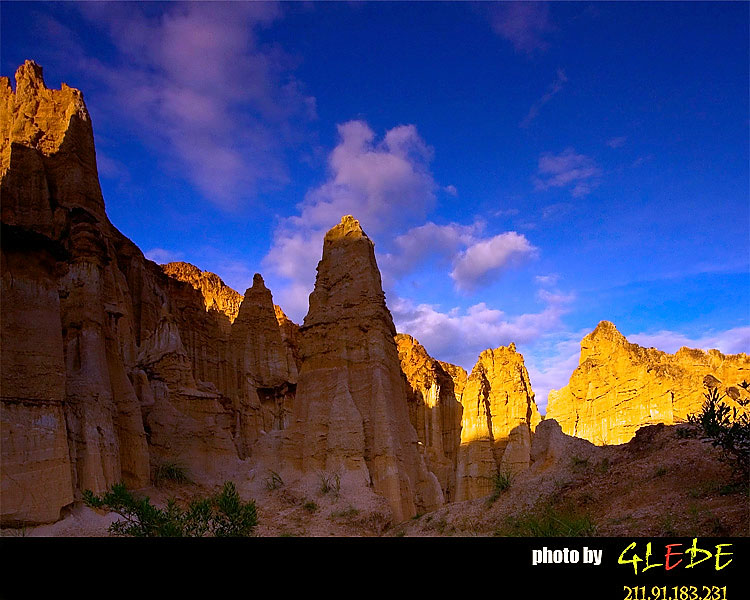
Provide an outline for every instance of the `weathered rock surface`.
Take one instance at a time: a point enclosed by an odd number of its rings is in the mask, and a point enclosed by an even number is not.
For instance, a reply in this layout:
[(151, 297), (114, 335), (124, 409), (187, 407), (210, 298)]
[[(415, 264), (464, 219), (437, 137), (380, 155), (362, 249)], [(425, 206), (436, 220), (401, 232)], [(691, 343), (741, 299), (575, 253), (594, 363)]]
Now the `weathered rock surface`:
[(462, 367), (438, 360), (438, 363), (449, 376), (453, 379), (454, 387), (454, 391), (456, 398), (460, 398), (466, 385), (468, 374)]
[(455, 494), (455, 477), (458, 451), (461, 435), (462, 406), (456, 397), (454, 380), (443, 365), (457, 374), (464, 369), (446, 363), (442, 363), (430, 357), (422, 345), (411, 336), (398, 333), (395, 337), (402, 371), (407, 381), (407, 397), (410, 421), (417, 433), (421, 450), (427, 466), (437, 477), (440, 482), (446, 501), (451, 501)]
[(494, 476), (503, 471), (517, 472), (529, 467), (532, 433), (541, 420), (522, 355), (516, 351), (516, 346), (512, 343), (508, 346), (482, 352), (469, 377), (461, 395), (463, 410), (460, 445), (458, 453), (456, 480), (457, 484), (456, 500), (461, 501), (477, 498), (492, 493)]
[(689, 414), (699, 412), (704, 400), (705, 387), (719, 387), (721, 393), (727, 394), (727, 402), (735, 406), (733, 399), (749, 396), (738, 384), (750, 380), (750, 357), (746, 354), (725, 355), (716, 350), (705, 351), (683, 348), (672, 354), (630, 343), (609, 321), (603, 321), (581, 341), (580, 361), (567, 386), (550, 392), (546, 417), (558, 421), (564, 433), (588, 440), (598, 445), (625, 443), (632, 439), (639, 428), (651, 424), (672, 424), (684, 421)]
[(0, 184), (2, 199), (2, 413), (14, 427), (2, 431), (10, 437), (2, 448), (2, 522), (38, 522), (55, 518), (81, 489), (100, 491), (120, 479), (137, 488), (148, 482), (149, 468), (146, 440), (135, 393), (125, 373), (124, 359), (133, 349), (124, 338), (131, 324), (127, 297), (114, 289), (125, 280), (114, 268), (113, 240), (118, 234), (106, 219), (97, 174), (91, 123), (81, 93), (64, 85), (61, 90), (48, 90), (43, 83), (41, 67), (28, 61), (17, 70), (15, 93), (6, 78), (0, 79), (0, 129), (2, 133)]
[(234, 360), (233, 366), (237, 387), (231, 394), (238, 406), (244, 446), (242, 456), (249, 456), (251, 448), (261, 433), (287, 429), (292, 410), (297, 380), (297, 366), (290, 354), (288, 345), (284, 343), (271, 293), (266, 287), (260, 274), (255, 274), (252, 287), (247, 289), (237, 318), (232, 326), (231, 343)]
[(264, 424), (263, 408), (256, 389), (281, 390), (291, 398), (296, 376), (293, 323), (279, 326), (270, 294), (264, 287), (247, 299), (247, 319), (241, 318), (243, 298), (214, 276), (184, 263), (165, 266), (166, 274), (108, 221), (98, 181), (92, 125), (81, 93), (63, 84), (61, 90), (46, 89), (40, 67), (29, 60), (17, 70), (15, 92), (7, 78), (0, 78), (0, 191), (2, 195), (1, 282), (2, 459), (0, 478), (2, 524), (29, 524), (52, 521), (87, 488), (99, 494), (120, 480), (135, 489), (149, 484), (151, 467), (163, 461), (183, 463), (194, 479), (217, 477), (246, 457)]
[(215, 274), (207, 271), (203, 271), (190, 263), (182, 262), (172, 262), (161, 266), (163, 271), (172, 278), (188, 283), (195, 289), (200, 292), (204, 300), (205, 310), (215, 310), (226, 315), (231, 323), (237, 318), (243, 298), (243, 296), (225, 284), (222, 279)]
[(326, 234), (314, 290), (310, 296), (310, 307), (301, 329), (301, 362), (292, 424), (283, 447), (284, 460), (303, 472), (340, 472), (342, 480), (358, 481), (360, 486), (370, 486), (387, 499), (397, 522), (443, 503), (443, 496), (438, 480), (426, 467), (418, 448), (417, 436), (409, 421), (406, 393), (394, 337), (396, 333), (390, 312), (387, 308), (372, 243), (354, 218), (347, 216)]

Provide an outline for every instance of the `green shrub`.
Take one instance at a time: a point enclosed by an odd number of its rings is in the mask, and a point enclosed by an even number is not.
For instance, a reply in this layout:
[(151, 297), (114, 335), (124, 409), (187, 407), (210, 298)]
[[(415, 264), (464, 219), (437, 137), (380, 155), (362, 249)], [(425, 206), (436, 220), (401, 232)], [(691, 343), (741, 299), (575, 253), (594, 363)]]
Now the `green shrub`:
[(588, 514), (576, 512), (572, 510), (558, 509), (547, 502), (533, 509), (507, 519), (505, 527), (496, 531), (494, 535), (503, 536), (534, 537), (580, 537), (596, 535), (596, 526)]
[(733, 468), (733, 475), (741, 477), (746, 481), (750, 474), (750, 416), (746, 413), (738, 413), (737, 407), (731, 407), (723, 401), (724, 395), (720, 395), (717, 388), (711, 388), (704, 395), (705, 399), (701, 412), (688, 416), (688, 422), (699, 429), (703, 438), (711, 441), (712, 445), (721, 449), (723, 459)]
[(488, 499), (488, 503), (494, 503), (500, 496), (504, 492), (510, 488), (513, 480), (513, 474), (508, 470), (503, 470), (495, 474), (492, 480), (493, 484), (493, 490)]
[(582, 470), (587, 468), (589, 463), (588, 458), (583, 458), (576, 455), (571, 458), (571, 465), (574, 470)]
[(185, 509), (181, 509), (174, 500), (169, 500), (165, 508), (161, 509), (151, 504), (149, 497), (137, 498), (122, 484), (115, 484), (110, 491), (98, 497), (90, 490), (83, 491), (83, 499), (87, 506), (116, 512), (125, 519), (112, 524), (109, 529), (110, 533), (117, 536), (150, 537), (202, 537), (208, 535), (219, 537), (243, 537), (250, 536), (257, 525), (257, 513), (254, 501), (242, 502), (233, 482), (226, 482), (221, 492), (209, 498), (195, 500)]
[(179, 483), (191, 483), (187, 468), (180, 464), (175, 462), (165, 462), (158, 465), (155, 470), (154, 477), (154, 484), (158, 486), (165, 480), (173, 481)]
[(318, 505), (313, 501), (308, 501), (303, 504), (303, 508), (309, 512), (312, 513), (316, 512), (318, 509)]
[(361, 512), (357, 508), (350, 506), (347, 509), (330, 513), (330, 518), (334, 519), (341, 518), (349, 518), (356, 517)]

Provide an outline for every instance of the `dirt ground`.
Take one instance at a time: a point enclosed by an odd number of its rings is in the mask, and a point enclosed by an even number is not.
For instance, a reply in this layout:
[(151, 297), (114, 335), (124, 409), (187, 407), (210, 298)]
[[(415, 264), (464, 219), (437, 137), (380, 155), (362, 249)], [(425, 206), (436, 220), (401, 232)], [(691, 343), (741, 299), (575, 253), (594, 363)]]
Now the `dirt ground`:
[[(542, 468), (533, 467), (512, 479), (508, 488), (485, 498), (450, 504), (402, 523), (393, 523), (386, 501), (373, 494), (363, 497), (313, 479), (304, 483), (274, 480), (270, 473), (255, 473), (236, 480), (242, 498), (256, 500), (259, 524), (256, 535), (280, 537), (367, 536), (549, 536), (750, 536), (750, 482), (732, 480), (732, 471), (710, 444), (691, 436), (687, 427), (658, 425), (642, 428), (631, 442), (618, 446), (599, 447), (576, 441), (575, 451)], [(116, 514), (97, 511), (80, 505), (66, 511), (57, 523), (21, 529), (2, 529), (2, 536), (108, 536), (108, 527), (120, 517)], [(140, 491), (161, 507), (172, 497), (182, 504), (218, 491), (219, 487), (169, 482)]]

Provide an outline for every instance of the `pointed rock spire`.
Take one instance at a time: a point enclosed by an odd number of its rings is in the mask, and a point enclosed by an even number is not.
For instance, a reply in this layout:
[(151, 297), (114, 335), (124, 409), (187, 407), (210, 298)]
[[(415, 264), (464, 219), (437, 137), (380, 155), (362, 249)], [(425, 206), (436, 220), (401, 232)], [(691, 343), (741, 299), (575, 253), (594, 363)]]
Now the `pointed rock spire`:
[(435, 508), (444, 502), (438, 479), (428, 470), (418, 448), (417, 435), (409, 420), (406, 396), (394, 336), (396, 332), (385, 299), (372, 243), (352, 216), (346, 216), (326, 234), (314, 292), (310, 295), (310, 308), (301, 331), (301, 364), (292, 426), (285, 455), (304, 472), (338, 469), (353, 476), (341, 479), (360, 486), (371, 480), (375, 492), (387, 498), (396, 520), (406, 519), (420, 511)]

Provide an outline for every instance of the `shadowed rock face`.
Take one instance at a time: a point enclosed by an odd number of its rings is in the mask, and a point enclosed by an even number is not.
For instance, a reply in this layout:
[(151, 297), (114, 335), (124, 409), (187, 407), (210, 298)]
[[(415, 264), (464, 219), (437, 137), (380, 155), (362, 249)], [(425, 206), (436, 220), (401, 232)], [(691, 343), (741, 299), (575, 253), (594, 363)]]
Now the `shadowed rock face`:
[[(283, 388), (287, 402), (295, 380), (294, 352), (282, 339), (270, 293), (266, 290), (245, 300), (218, 278), (184, 263), (167, 268), (168, 276), (108, 221), (98, 181), (92, 125), (81, 93), (63, 84), (60, 90), (46, 89), (40, 67), (29, 60), (17, 70), (15, 92), (7, 78), (0, 78), (0, 193), (2, 197), (2, 249), (0, 256), (2, 343), (0, 347), (2, 443), (0, 477), (2, 524), (19, 525), (53, 521), (85, 488), (100, 493), (121, 480), (134, 489), (149, 484), (152, 464), (167, 461), (184, 463), (196, 480), (215, 478), (247, 455), (264, 424), (264, 410), (254, 386), (266, 386), (265, 398)], [(246, 350), (261, 339), (268, 342), (269, 352)], [(231, 333), (246, 300), (248, 317)], [(287, 338), (293, 337), (293, 324), (286, 324)]]
[(414, 426), (420, 443), (419, 447), (425, 459), (426, 465), (437, 477), (440, 482), (446, 501), (451, 501), (455, 496), (455, 478), (458, 450), (461, 434), (462, 407), (456, 396), (454, 379), (447, 371), (448, 367), (457, 375), (462, 372), (465, 380), (466, 375), (462, 368), (446, 363), (441, 363), (429, 356), (423, 346), (411, 336), (404, 334), (398, 334), (395, 339), (397, 344), (401, 368), (407, 381), (407, 395), (410, 422)]
[(546, 417), (557, 420), (564, 433), (585, 439), (599, 445), (625, 443), (632, 439), (639, 428), (651, 424), (672, 424), (684, 421), (689, 414), (699, 412), (703, 402), (706, 387), (716, 387), (727, 396), (727, 402), (741, 410), (733, 401), (748, 397), (748, 393), (737, 384), (750, 380), (750, 358), (747, 354), (725, 355), (715, 350), (705, 351), (683, 348), (672, 354), (630, 343), (609, 321), (602, 321), (593, 332), (582, 339), (579, 365), (572, 374), (569, 384), (560, 390), (551, 390)]
[(529, 466), (532, 433), (541, 420), (536, 404), (522, 356), (512, 343), (508, 346), (482, 352), (470, 375), (461, 395), (463, 413), (456, 479), (457, 483), (456, 499), (460, 501), (484, 496), (492, 492), (494, 475), (502, 471), (518, 472)]
[(402, 520), (443, 503), (443, 495), (435, 475), (429, 472), (417, 447), (417, 436), (409, 421), (406, 395), (400, 369), (393, 322), (386, 305), (372, 243), (354, 218), (347, 216), (326, 234), (314, 291), (310, 296), (310, 307), (301, 330), (301, 364), (295, 401), (294, 420), (284, 452), (285, 457), (302, 471), (341, 471), (350, 474), (388, 499), (396, 520)]
[(117, 293), (125, 278), (113, 265), (116, 231), (107, 221), (98, 182), (91, 124), (81, 93), (64, 85), (61, 90), (48, 90), (43, 83), (41, 67), (28, 61), (17, 70), (15, 93), (6, 78), (0, 79), (0, 128), (4, 136), (0, 150), (0, 193), (2, 197), (2, 522), (17, 523), (54, 520), (80, 489), (100, 491), (120, 480), (138, 488), (149, 481), (148, 453), (138, 400), (126, 373), (125, 360), (135, 355), (129, 336), (132, 326), (129, 294)]
[(239, 312), (243, 296), (228, 286), (215, 274), (202, 270), (191, 264), (184, 262), (172, 262), (161, 266), (163, 271), (172, 278), (188, 283), (195, 289), (199, 291), (204, 300), (206, 310), (215, 310), (226, 315), (230, 323), (234, 322)]

